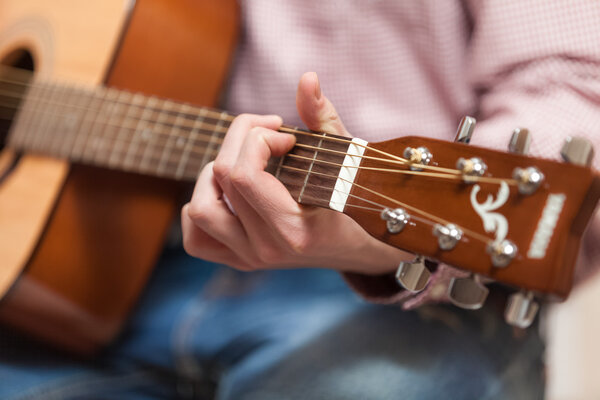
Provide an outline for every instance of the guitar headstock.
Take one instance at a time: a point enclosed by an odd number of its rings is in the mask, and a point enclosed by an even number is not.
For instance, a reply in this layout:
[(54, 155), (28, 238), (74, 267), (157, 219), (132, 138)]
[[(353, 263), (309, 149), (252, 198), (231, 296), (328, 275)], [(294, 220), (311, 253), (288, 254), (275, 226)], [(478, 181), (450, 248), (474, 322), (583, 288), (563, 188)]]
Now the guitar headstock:
[[(568, 141), (562, 154), (573, 162), (561, 163), (523, 155), (528, 144), (528, 132), (515, 131), (510, 147), (513, 153), (505, 153), (457, 142), (453, 143), (422, 137), (404, 137), (379, 143), (353, 144), (360, 154), (360, 164), (343, 210), (375, 237), (387, 243), (430, 259), (469, 271), (477, 278), (468, 282), (454, 282), (449, 294), (457, 304), (469, 308), (477, 308), (487, 292), (481, 281), (491, 279), (548, 297), (566, 298), (572, 286), (574, 267), (581, 237), (600, 197), (600, 177), (593, 171), (582, 164), (591, 159), (591, 147), (578, 139)], [(399, 269), (399, 281), (412, 290), (420, 290), (426, 285), (428, 274), (423, 263), (407, 263)], [(466, 119), (461, 125), (458, 136), (469, 137), (475, 121)], [(532, 296), (524, 296), (524, 301)]]

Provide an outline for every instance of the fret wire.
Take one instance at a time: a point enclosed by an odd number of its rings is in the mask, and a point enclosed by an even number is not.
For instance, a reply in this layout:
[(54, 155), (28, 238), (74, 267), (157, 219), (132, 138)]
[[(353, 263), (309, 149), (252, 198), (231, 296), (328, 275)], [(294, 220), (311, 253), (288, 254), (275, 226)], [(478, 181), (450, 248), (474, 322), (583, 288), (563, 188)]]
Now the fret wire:
[(100, 151), (100, 145), (104, 142), (103, 125), (99, 122), (107, 115), (111, 105), (107, 100), (109, 93), (107, 90), (103, 90), (98, 98), (98, 106), (91, 120), (89, 129), (84, 133), (85, 137), (85, 143), (83, 147), (81, 156), (83, 160), (86, 160), (93, 164)]
[[(31, 144), (32, 149), (39, 151), (43, 151), (43, 142), (45, 138), (43, 133), (44, 131), (43, 127), (47, 125), (45, 120), (52, 114), (48, 113), (47, 117), (41, 116), (35, 120), (31, 128), (31, 134), (34, 135)], [(52, 94), (53, 94), (54, 86), (48, 85), (45, 90), (43, 99), (47, 97), (51, 98)], [(40, 105), (38, 102), (38, 108)]]
[(99, 123), (103, 117), (109, 104), (106, 100), (106, 96), (108, 96), (108, 90), (104, 89), (95, 96), (98, 106), (93, 114), (89, 124), (89, 128), (83, 133), (84, 137), (83, 146), (81, 150), (81, 159), (93, 163), (97, 153), (99, 139), (97, 133), (101, 129), (102, 125)]
[[(80, 124), (76, 132), (76, 136), (71, 149), (70, 156), (71, 159), (82, 161), (84, 160), (84, 154), (90, 132), (93, 127), (93, 121), (98, 118), (98, 110), (94, 107), (89, 107), (84, 113)], [(102, 96), (106, 95), (104, 91), (93, 92), (90, 100), (90, 104), (102, 104), (102, 100), (98, 95)], [(91, 113), (92, 119), (88, 118)]]
[[(154, 159), (152, 151), (158, 151), (161, 146), (160, 142), (157, 150), (156, 143), (156, 139), (159, 137), (158, 132), (156, 129), (152, 129), (145, 149), (142, 155), (142, 159), (140, 163), (140, 167), (142, 171), (151, 171), (151, 166), (147, 163)], [(159, 124), (163, 125), (164, 124), (163, 120), (167, 118), (167, 114), (168, 100), (163, 100), (157, 112), (158, 116), (152, 126), (154, 128)]]
[(121, 115), (117, 115), (114, 117), (121, 117), (120, 122), (115, 124), (121, 127), (117, 129), (117, 133), (115, 137), (115, 144), (111, 155), (108, 160), (108, 165), (113, 168), (119, 164), (124, 166), (126, 162), (126, 158), (120, 159), (116, 157), (121, 151), (124, 142), (122, 138), (124, 130), (126, 130), (124, 122), (127, 118), (131, 108), (123, 105), (125, 102), (120, 100), (124, 97), (131, 98), (131, 94), (127, 92), (121, 92), (118, 98), (117, 103), (121, 109), (127, 107), (125, 113)]
[[(46, 129), (48, 133), (48, 136), (46, 144), (47, 151), (51, 153), (58, 153), (61, 143), (61, 137), (64, 133), (61, 129), (61, 123), (65, 119), (56, 114), (59, 108), (60, 107), (56, 106), (53, 113), (54, 114), (46, 125)], [(64, 99), (68, 100), (70, 91), (69, 87), (62, 86), (55, 92), (55, 96), (57, 96), (56, 102), (60, 102)]]
[(276, 170), (275, 177), (279, 179), (279, 177), (284, 160), (289, 153), (288, 154), (284, 154), (284, 155), (280, 157), (280, 162), (279, 160), (278, 166)]
[[(201, 111), (196, 119), (193, 127), (188, 133), (186, 142), (183, 153), (180, 158), (176, 171), (176, 177), (180, 179), (183, 175), (192, 149), (189, 145), (193, 142), (191, 141), (196, 139), (199, 127), (204, 121), (204, 113), (205, 112)], [(214, 131), (206, 149), (211, 149), (212, 142), (215, 136)], [(205, 161), (206, 155), (209, 151), (207, 150), (203, 158), (203, 162)]]
[(27, 97), (28, 93), (32, 92), (36, 88), (28, 88), (22, 102), (22, 106), (16, 110), (14, 122), (14, 127), (9, 134), (8, 143), (18, 148), (26, 146), (28, 137), (31, 130), (28, 128), (31, 123), (32, 116), (29, 115), (33, 109), (34, 98)]
[[(306, 186), (306, 184), (310, 176), (311, 171), (314, 165), (316, 157), (317, 157), (319, 149), (320, 149), (323, 141), (322, 137), (318, 142), (316, 150), (315, 148), (314, 153), (314, 154), (304, 180), (304, 184), (302, 188), (298, 198), (298, 202), (301, 203), (302, 196), (304, 193)], [(322, 135), (325, 136), (325, 134)]]
[(116, 143), (115, 137), (115, 127), (103, 123), (105, 119), (109, 120), (117, 115), (118, 109), (118, 105), (115, 100), (120, 96), (120, 92), (114, 89), (109, 88), (103, 93), (102, 100), (102, 104), (100, 108), (101, 112), (98, 112), (98, 116), (94, 120), (94, 127), (104, 139), (105, 147), (104, 145), (105, 152), (97, 151), (93, 160), (95, 163), (105, 162), (109, 159), (114, 150), (114, 147)]
[(163, 175), (165, 171), (164, 172), (165, 162), (165, 157), (167, 157), (172, 153), (173, 143), (173, 138), (177, 136), (178, 126), (180, 122), (182, 115), (182, 108), (186, 106), (184, 105), (173, 103), (174, 106), (178, 108), (179, 111), (173, 125), (169, 131), (169, 137), (167, 138), (167, 142), (163, 148), (159, 162), (157, 167), (157, 171), (159, 175)]
[(136, 164), (136, 153), (142, 139), (142, 129), (147, 122), (140, 118), (134, 117), (139, 114), (141, 115), (146, 111), (149, 98), (138, 94), (134, 94), (131, 100), (131, 109), (125, 114), (134, 113), (132, 118), (137, 120), (137, 122), (130, 137), (129, 144), (126, 151), (123, 164), (127, 170), (133, 169)]
[[(82, 122), (83, 116), (81, 112), (73, 110), (73, 119), (65, 124), (69, 128), (66, 132), (62, 141), (63, 142), (59, 150), (59, 155), (63, 157), (68, 157), (71, 152), (71, 150), (75, 143), (77, 136), (77, 132), (78, 132)], [(77, 94), (73, 102), (73, 103), (77, 104), (81, 102), (87, 104), (92, 100), (91, 96), (85, 91), (81, 90), (77, 90)]]
[(45, 88), (39, 88), (37, 92), (38, 92), (38, 99), (26, 100), (26, 105), (28, 108), (28, 114), (19, 116), (17, 127), (18, 127), (21, 134), (22, 140), (21, 139), (22, 146), (33, 147), (33, 144), (37, 136), (34, 133), (34, 128), (37, 122), (37, 118), (41, 118), (40, 114), (35, 112), (36, 105), (39, 103), (39, 99), (45, 92)]
[[(140, 171), (146, 171), (147, 169), (145, 163), (146, 163), (147, 155), (151, 150), (153, 145), (152, 141), (154, 138), (153, 130), (152, 128), (155, 124), (150, 127), (148, 126), (153, 123), (149, 120), (144, 120), (143, 122), (143, 126), (139, 132), (142, 137), (144, 145), (143, 152), (142, 150), (141, 154), (136, 154), (136, 161), (139, 156), (140, 160), (137, 161)], [(146, 114), (152, 116), (156, 109), (155, 105), (159, 103), (159, 99), (155, 96), (151, 96), (146, 103), (146, 105), (143, 110), (142, 120)], [(134, 136), (136, 133), (134, 130)]]

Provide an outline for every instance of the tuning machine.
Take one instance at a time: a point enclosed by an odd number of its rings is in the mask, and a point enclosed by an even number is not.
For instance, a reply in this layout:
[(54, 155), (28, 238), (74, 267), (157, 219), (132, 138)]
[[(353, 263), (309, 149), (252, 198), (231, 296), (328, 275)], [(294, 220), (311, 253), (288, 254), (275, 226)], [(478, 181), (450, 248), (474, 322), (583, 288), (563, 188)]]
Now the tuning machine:
[(454, 278), (452, 279), (448, 288), (448, 296), (452, 303), (458, 307), (465, 309), (475, 310), (481, 308), (484, 304), (490, 290), (482, 283), (482, 277), (478, 275), (471, 275), (470, 277), (462, 278)]
[(518, 292), (509, 296), (507, 305), (504, 313), (505, 321), (510, 325), (521, 328), (527, 328), (532, 324), (539, 309), (539, 304), (535, 301), (533, 292), (530, 291), (526, 292)]
[(396, 273), (396, 280), (403, 288), (411, 292), (416, 293), (422, 291), (427, 285), (430, 279), (431, 274), (425, 263), (423, 256), (418, 256), (415, 260), (400, 263)]
[(563, 159), (568, 162), (576, 165), (585, 166), (590, 166), (592, 162), (594, 154), (594, 150), (590, 141), (581, 137), (568, 137), (564, 143), (560, 153)]
[(381, 213), (381, 219), (386, 221), (386, 226), (389, 233), (396, 234), (402, 231), (410, 219), (410, 215), (402, 208), (390, 209), (392, 208), (385, 208)]

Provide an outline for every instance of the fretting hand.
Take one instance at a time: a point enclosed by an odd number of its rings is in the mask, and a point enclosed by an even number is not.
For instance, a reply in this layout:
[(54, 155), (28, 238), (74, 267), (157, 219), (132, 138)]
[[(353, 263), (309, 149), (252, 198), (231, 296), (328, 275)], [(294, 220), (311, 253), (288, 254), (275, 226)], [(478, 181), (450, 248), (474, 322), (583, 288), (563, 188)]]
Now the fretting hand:
[[(299, 266), (315, 266), (368, 274), (380, 274), (393, 271), (401, 260), (412, 258), (412, 256), (376, 240), (346, 215), (322, 208), (302, 206), (295, 201), (281, 182), (264, 170), (270, 158), (283, 155), (291, 149), (295, 142), (294, 136), (275, 132), (282, 124), (281, 117), (244, 114), (235, 118), (228, 131), (216, 160), (205, 167), (200, 174), (191, 201), (182, 208), (182, 224), (185, 249), (190, 255), (245, 270), (281, 268)], [(316, 74), (308, 72), (301, 77), (296, 98), (299, 115), (309, 129), (350, 137), (332, 104), (322, 93)], [(228, 207), (225, 197), (229, 200), (235, 214)]]

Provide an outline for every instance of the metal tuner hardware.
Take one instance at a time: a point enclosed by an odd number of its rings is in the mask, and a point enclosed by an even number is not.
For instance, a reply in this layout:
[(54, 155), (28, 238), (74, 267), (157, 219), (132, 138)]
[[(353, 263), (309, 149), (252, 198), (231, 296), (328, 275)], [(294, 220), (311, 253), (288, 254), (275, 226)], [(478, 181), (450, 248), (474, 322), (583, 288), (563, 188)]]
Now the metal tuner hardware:
[(487, 170), (487, 166), (479, 157), (474, 157), (467, 159), (461, 157), (457, 160), (456, 167), (461, 172), (463, 176), (463, 180), (468, 183), (475, 181), (471, 177), (479, 177), (484, 175)]
[(433, 233), (438, 239), (438, 244), (441, 249), (447, 251), (453, 249), (461, 238), (463, 234), (462, 230), (453, 224), (442, 225), (440, 224), (436, 224), (433, 229)]
[(410, 169), (414, 171), (420, 171), (423, 169), (418, 166), (421, 165), (428, 165), (431, 161), (433, 157), (432, 153), (425, 147), (420, 147), (416, 148), (408, 147), (404, 150), (403, 156), (409, 161), (410, 165)]
[(487, 247), (487, 251), (491, 256), (492, 263), (494, 267), (499, 268), (503, 268), (509, 265), (516, 255), (518, 250), (517, 246), (511, 241), (506, 239), (502, 241), (490, 243)]
[(410, 219), (410, 215), (402, 208), (393, 209), (389, 208), (385, 208), (381, 213), (381, 218), (386, 221), (387, 230), (391, 233), (394, 234), (401, 232), (404, 228)]
[[(509, 296), (507, 305), (505, 311), (505, 320), (510, 325), (522, 328), (529, 327), (533, 321), (540, 306), (533, 300), (533, 292), (518, 292)], [(522, 194), (529, 194), (535, 191), (543, 179), (543, 174), (532, 167), (536, 171), (529, 169), (513, 172), (515, 179), (519, 181), (519, 192)], [(530, 132), (524, 128), (519, 128), (514, 130), (509, 145), (509, 152), (517, 154), (526, 155), (528, 152), (531, 140)], [(541, 174), (541, 177), (535, 176), (535, 172)], [(536, 183), (537, 178), (542, 178)]]
[(425, 264), (423, 257), (419, 256), (415, 260), (408, 262), (402, 262), (400, 263), (396, 273), (396, 280), (403, 288), (411, 292), (416, 293), (421, 291), (426, 287), (429, 282), (431, 274)]
[(513, 170), (513, 177), (518, 183), (518, 189), (520, 194), (529, 195), (534, 193), (542, 183), (544, 179), (544, 174), (538, 169), (535, 167), (520, 168), (518, 167)]
[(532, 324), (539, 309), (539, 304), (535, 301), (533, 292), (529, 291), (530, 292), (518, 292), (509, 296), (507, 305), (504, 313), (505, 321), (510, 325), (521, 328), (527, 328)]
[(464, 116), (461, 120), (458, 127), (456, 135), (454, 141), (456, 142), (468, 144), (470, 141), (476, 125), (476, 119), (472, 117), (468, 116)]
[(590, 141), (581, 137), (568, 137), (564, 143), (560, 153), (563, 159), (568, 162), (576, 165), (585, 166), (590, 166), (592, 162), (594, 154), (594, 150)]
[(528, 153), (531, 140), (531, 136), (529, 130), (525, 128), (518, 128), (513, 131), (509, 144), (508, 149), (510, 153), (519, 154), (524, 155)]
[(489, 293), (489, 289), (481, 282), (481, 277), (478, 275), (471, 275), (470, 277), (462, 278), (454, 278), (452, 279), (448, 288), (448, 296), (451, 302), (456, 306), (465, 309), (475, 310), (482, 308)]

